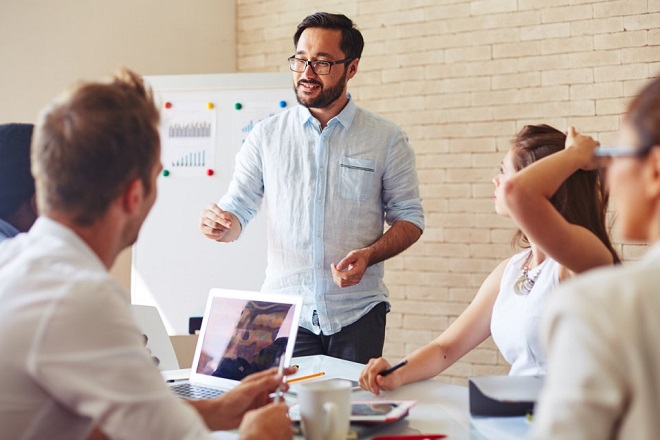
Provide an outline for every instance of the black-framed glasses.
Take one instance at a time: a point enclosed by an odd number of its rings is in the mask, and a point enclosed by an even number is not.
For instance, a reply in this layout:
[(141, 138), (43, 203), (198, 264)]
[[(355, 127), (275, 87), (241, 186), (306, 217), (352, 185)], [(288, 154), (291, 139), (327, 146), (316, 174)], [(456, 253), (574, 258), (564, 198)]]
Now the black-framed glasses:
[(333, 65), (340, 64), (347, 64), (356, 58), (349, 58), (336, 61), (328, 61), (314, 60), (316, 61), (304, 60), (291, 55), (288, 59), (290, 70), (301, 73), (305, 71), (308, 65), (309, 65), (314, 73), (318, 75), (324, 75), (329, 74)]

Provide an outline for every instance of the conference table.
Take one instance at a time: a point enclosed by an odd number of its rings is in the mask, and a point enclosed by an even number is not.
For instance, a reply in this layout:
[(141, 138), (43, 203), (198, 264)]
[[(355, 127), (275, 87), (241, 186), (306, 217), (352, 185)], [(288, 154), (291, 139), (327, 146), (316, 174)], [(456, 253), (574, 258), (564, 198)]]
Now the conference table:
[[(435, 380), (426, 380), (403, 386), (396, 390), (383, 393), (378, 397), (364, 390), (353, 391), (351, 399), (355, 401), (374, 400), (414, 400), (418, 403), (411, 409), (407, 417), (395, 423), (383, 425), (362, 438), (368, 439), (379, 436), (426, 434), (445, 434), (447, 439), (493, 440), (524, 439), (531, 427), (524, 417), (495, 418), (489, 417), (472, 418), (469, 411), (468, 387), (445, 383)], [(305, 376), (323, 372), (322, 379), (335, 378), (357, 379), (363, 367), (361, 364), (326, 356), (293, 357), (291, 364), (300, 366), (297, 373), (289, 378)], [(218, 432), (213, 435), (220, 440), (237, 439), (236, 433)], [(286, 401), (292, 404), (296, 402), (296, 395), (288, 392), (285, 396)]]

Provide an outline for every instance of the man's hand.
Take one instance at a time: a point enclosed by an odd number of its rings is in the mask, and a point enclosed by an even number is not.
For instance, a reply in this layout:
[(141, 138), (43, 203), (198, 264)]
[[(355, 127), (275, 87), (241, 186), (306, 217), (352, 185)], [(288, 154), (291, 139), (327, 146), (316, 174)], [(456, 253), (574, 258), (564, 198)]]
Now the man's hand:
[(288, 406), (284, 403), (272, 403), (261, 408), (247, 412), (240, 425), (239, 432), (239, 438), (242, 440), (261, 440), (265, 439), (274, 440), (289, 440), (293, 438), (293, 432), (291, 422), (288, 416)]
[(332, 262), (331, 267), (334, 283), (342, 288), (357, 285), (361, 280), (369, 264), (370, 253), (365, 249), (353, 250), (336, 265)]
[(343, 288), (359, 284), (363, 277), (365, 272), (369, 266), (386, 260), (398, 254), (410, 246), (419, 239), (422, 233), (421, 229), (413, 223), (404, 220), (400, 220), (393, 223), (391, 227), (377, 240), (369, 246), (349, 252), (338, 264), (331, 264), (331, 267), (334, 283)]
[[(247, 376), (237, 387), (215, 399), (206, 402), (211, 404), (210, 414), (204, 411), (212, 420), (205, 419), (209, 427), (213, 430), (237, 428), (248, 411), (259, 408), (271, 402), (270, 394), (279, 387), (283, 392), (288, 389), (287, 385), (282, 383), (283, 376), (278, 373), (278, 368), (272, 368), (268, 370)], [(295, 367), (284, 368), (283, 375), (295, 374)]]
[[(236, 227), (240, 233), (240, 224), (236, 218), (232, 213), (223, 210), (215, 204), (211, 204), (203, 210), (200, 219), (199, 229), (206, 237), (213, 240), (226, 242), (235, 239), (233, 235), (237, 236)], [(232, 233), (232, 227), (234, 228), (234, 235)]]

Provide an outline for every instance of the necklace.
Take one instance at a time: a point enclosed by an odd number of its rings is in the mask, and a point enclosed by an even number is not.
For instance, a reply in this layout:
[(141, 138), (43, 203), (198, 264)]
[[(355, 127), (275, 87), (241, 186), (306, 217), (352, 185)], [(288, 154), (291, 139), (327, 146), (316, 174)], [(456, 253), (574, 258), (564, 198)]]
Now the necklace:
[(516, 280), (513, 285), (514, 293), (521, 296), (525, 296), (530, 293), (542, 270), (542, 268), (540, 268), (533, 277), (528, 276), (530, 271), (529, 264), (531, 261), (532, 254), (531, 251), (522, 268), (522, 273)]

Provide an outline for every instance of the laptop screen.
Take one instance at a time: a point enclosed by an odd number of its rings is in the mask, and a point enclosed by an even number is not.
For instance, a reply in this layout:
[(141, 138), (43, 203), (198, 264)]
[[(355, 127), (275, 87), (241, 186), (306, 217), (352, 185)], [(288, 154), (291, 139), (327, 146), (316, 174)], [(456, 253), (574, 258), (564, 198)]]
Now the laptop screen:
[(300, 298), (291, 296), (273, 295), (256, 292), (246, 292), (216, 289), (211, 290), (193, 366), (193, 372), (202, 375), (238, 381), (251, 374), (279, 365), (281, 356), (285, 355), (285, 364), (289, 364), (296, 338), (300, 311)]

